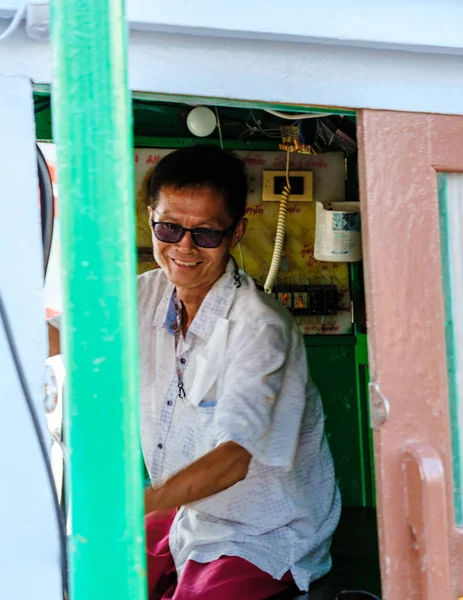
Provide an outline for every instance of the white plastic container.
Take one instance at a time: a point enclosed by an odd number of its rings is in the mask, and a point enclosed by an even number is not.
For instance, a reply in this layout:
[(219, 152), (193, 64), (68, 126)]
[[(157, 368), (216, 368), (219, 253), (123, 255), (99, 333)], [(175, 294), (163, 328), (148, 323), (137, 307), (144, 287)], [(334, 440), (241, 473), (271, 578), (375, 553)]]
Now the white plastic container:
[(316, 229), (314, 255), (315, 259), (325, 262), (356, 262), (362, 260), (360, 202), (328, 202), (324, 203), (316, 202)]

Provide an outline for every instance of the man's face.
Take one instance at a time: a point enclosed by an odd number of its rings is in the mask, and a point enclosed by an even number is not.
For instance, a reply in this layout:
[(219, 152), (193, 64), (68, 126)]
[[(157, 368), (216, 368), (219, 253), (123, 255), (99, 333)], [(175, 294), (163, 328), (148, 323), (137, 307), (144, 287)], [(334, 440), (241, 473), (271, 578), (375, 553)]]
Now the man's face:
[(149, 208), (150, 226), (152, 230), (153, 249), (156, 262), (165, 272), (170, 282), (180, 289), (208, 290), (224, 272), (228, 261), (229, 250), (235, 246), (243, 235), (246, 223), (244, 219), (236, 227), (235, 232), (231, 231), (217, 248), (202, 248), (195, 245), (190, 232), (186, 232), (178, 243), (165, 243), (158, 240), (154, 234), (151, 221), (177, 224), (189, 229), (196, 228), (207, 228), (226, 230), (232, 225), (232, 220), (226, 211), (223, 197), (208, 188), (178, 188), (166, 187), (161, 189), (158, 202), (155, 209)]

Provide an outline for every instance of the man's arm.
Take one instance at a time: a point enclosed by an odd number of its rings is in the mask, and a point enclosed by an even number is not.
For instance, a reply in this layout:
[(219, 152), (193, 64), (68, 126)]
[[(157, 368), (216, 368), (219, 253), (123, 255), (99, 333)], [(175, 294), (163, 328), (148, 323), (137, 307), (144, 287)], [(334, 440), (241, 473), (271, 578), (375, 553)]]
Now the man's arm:
[(48, 328), (49, 350), (49, 357), (61, 354), (60, 353), (60, 334), (59, 330), (55, 327), (48, 323)]
[(149, 489), (145, 492), (145, 513), (156, 511), (173, 509), (208, 497), (227, 489), (245, 478), (248, 471), (251, 455), (246, 449), (234, 442), (229, 441), (222, 444), (173, 476), (160, 487)]

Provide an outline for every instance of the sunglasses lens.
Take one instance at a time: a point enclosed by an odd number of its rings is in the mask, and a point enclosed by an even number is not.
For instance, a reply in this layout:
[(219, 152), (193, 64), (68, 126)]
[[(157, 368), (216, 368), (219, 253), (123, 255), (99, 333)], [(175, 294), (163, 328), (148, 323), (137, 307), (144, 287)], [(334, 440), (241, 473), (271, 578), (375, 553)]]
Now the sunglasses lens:
[[(221, 244), (226, 231), (222, 232), (222, 231), (206, 228), (198, 228), (190, 230), (186, 230), (191, 232), (194, 244), (199, 247), (208, 248), (216, 248)], [(159, 222), (154, 224), (154, 232), (157, 239), (165, 243), (177, 243), (184, 237), (185, 229), (180, 225), (171, 223)]]
[(183, 228), (178, 225), (167, 223), (156, 223), (154, 229), (155, 234), (158, 240), (167, 243), (174, 243), (179, 242), (183, 235)]
[(223, 236), (222, 232), (211, 229), (198, 229), (193, 231), (193, 240), (195, 244), (199, 247), (208, 248), (215, 248), (219, 246), (222, 242)]

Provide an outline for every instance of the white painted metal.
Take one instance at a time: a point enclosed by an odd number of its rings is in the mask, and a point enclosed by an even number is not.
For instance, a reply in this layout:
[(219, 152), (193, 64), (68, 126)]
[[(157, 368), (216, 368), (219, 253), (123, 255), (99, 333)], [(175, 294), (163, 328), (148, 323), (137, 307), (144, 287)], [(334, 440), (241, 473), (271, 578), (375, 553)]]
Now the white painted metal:
[[(304, 104), (456, 114), (463, 114), (463, 60), (461, 56), (346, 47), (323, 44), (310, 44), (217, 38), (132, 31), (130, 36), (129, 63), (130, 86), (133, 90), (152, 92)], [(22, 29), (0, 44), (0, 72), (7, 74), (25, 74), (38, 83), (50, 83), (52, 79), (49, 44), (29, 39)]]
[(461, 26), (463, 19), (463, 2), (452, 0), (391, 0), (387, 1), (355, 0), (333, 0), (323, 3), (308, 2), (304, 0), (291, 0), (284, 2), (273, 0), (235, 0), (231, 2), (218, 2), (214, 0), (159, 0), (154, 3), (148, 3), (144, 0), (128, 0), (126, 4), (127, 18), (132, 27), (172, 33), (189, 33), (195, 35), (208, 35), (277, 41), (290, 41), (384, 48), (462, 53), (463, 49), (463, 37)]
[[(142, 0), (126, 0), (127, 20), (132, 28), (141, 28), (157, 32), (182, 33), (279, 41), (289, 41), (422, 51), (460, 53), (463, 49), (463, 37), (460, 25), (463, 21), (463, 2), (459, 0), (393, 0), (386, 1), (354, 0), (348, 2), (341, 0), (332, 0), (326, 3), (315, 3), (304, 0), (289, 0), (283, 3), (275, 0), (235, 0), (231, 2), (217, 2), (213, 0), (159, 0), (153, 3)], [(0, 0), (0, 16), (8, 17), (23, 4), (23, 0)], [(29, 0), (28, 2), (45, 4), (48, 0)]]
[(463, 113), (463, 57), (380, 50), (372, 50), (323, 45), (213, 38), (141, 32), (130, 32), (130, 84), (132, 89), (158, 92), (300, 104), (386, 109), (418, 112)]
[[(24, 77), (5, 77), (0, 74), (0, 128), (1, 134), (0, 153), (1, 209), (0, 230), (0, 287), (32, 395), (45, 432), (46, 424), (42, 390), (46, 353), (46, 344), (42, 282), (43, 274), (34, 127), (30, 80)], [(60, 576), (58, 534), (50, 491), (36, 437), (6, 341), (3, 328), (0, 324), (0, 397), (2, 410), (0, 421), (0, 471), (2, 478), (0, 501), (0, 596), (6, 600), (59, 600), (61, 587)]]

